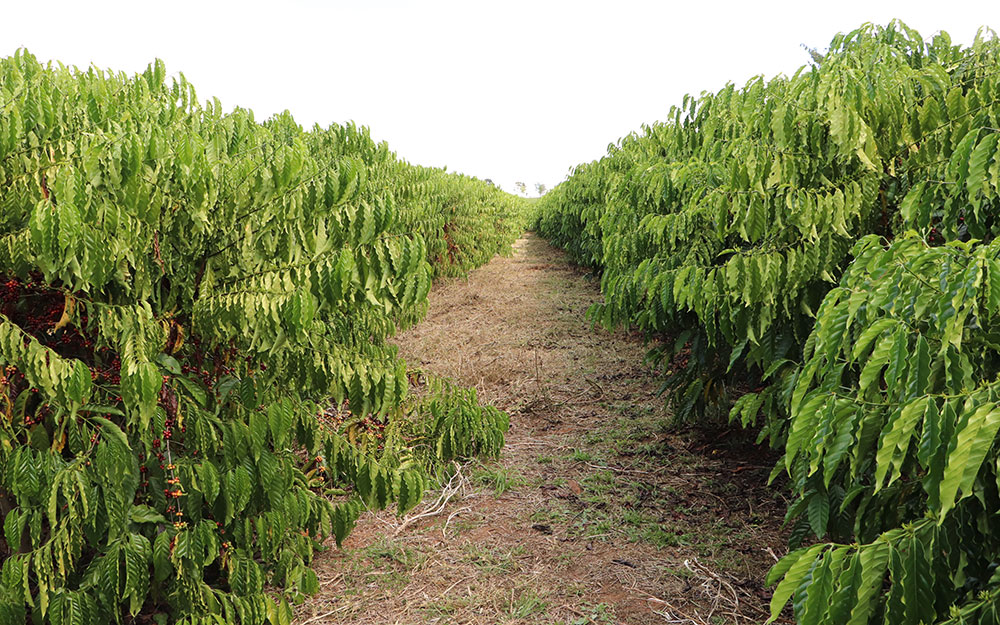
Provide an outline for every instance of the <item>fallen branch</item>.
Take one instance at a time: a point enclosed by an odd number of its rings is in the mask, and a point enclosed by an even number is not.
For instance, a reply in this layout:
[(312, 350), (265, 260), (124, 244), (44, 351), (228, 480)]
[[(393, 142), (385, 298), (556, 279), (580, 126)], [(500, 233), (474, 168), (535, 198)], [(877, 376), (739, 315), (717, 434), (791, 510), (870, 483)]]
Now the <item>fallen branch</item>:
[(471, 507), (466, 506), (455, 511), (450, 514), (442, 530), (442, 538), (447, 539), (446, 533), (449, 525), (452, 519), (459, 514), (465, 511), (471, 511)]
[(462, 473), (463, 466), (454, 462), (455, 472), (444, 487), (435, 502), (429, 506), (422, 512), (409, 516), (398, 526), (394, 532), (394, 536), (398, 535), (415, 522), (419, 520), (436, 516), (442, 513), (450, 500), (458, 493), (464, 490), (467, 482), (467, 478)]
[(332, 615), (338, 611), (336, 610), (331, 610), (331, 611), (312, 617), (303, 622), (301, 625), (306, 625), (309, 623), (314, 622)]
[[(730, 609), (725, 613), (734, 618), (735, 622), (740, 622), (740, 603), (738, 594), (730, 583), (708, 568), (700, 563), (697, 559), (684, 561), (684, 566), (697, 578), (702, 580), (701, 587), (704, 594), (711, 602), (711, 608), (705, 620), (710, 622), (716, 610), (720, 607), (720, 603), (729, 603), (725, 607)], [(732, 595), (731, 601), (728, 595)]]
[[(731, 618), (734, 623), (757, 620), (747, 615), (748, 608), (763, 616), (767, 616), (767, 612), (763, 610), (751, 601), (740, 602), (740, 592), (726, 578), (711, 570), (696, 559), (685, 560), (684, 565), (692, 575), (692, 579), (701, 582), (696, 586), (700, 591), (700, 596), (711, 604), (707, 615), (699, 614), (697, 610), (691, 615), (683, 613), (674, 606), (670, 606), (673, 611), (693, 622), (708, 623), (713, 622), (716, 611)], [(750, 598), (749, 594), (744, 598)]]

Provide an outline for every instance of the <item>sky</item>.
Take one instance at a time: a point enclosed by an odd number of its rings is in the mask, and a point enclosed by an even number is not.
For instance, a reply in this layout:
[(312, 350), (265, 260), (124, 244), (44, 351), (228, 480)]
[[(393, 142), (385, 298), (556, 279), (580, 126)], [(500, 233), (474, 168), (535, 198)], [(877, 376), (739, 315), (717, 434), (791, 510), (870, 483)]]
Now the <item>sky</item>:
[(183, 72), (203, 100), (215, 95), (226, 105), (253, 109), (259, 121), (287, 108), (305, 128), (350, 120), (371, 127), (372, 135), (411, 163), (441, 167), (493, 181), (510, 192), (520, 180), (536, 195), (535, 185), (555, 186), (577, 164), (603, 157), (610, 143), (661, 118), (685, 95), (717, 90), (730, 81), (740, 85), (756, 75), (790, 74), (810, 59), (801, 45), (824, 50), (836, 32), (848, 32), (866, 21), (884, 23), (898, 17), (927, 37), (943, 29), (957, 42), (971, 42), (980, 25), (1000, 30), (1000, 2), (853, 1), (836, 2), (693, 2), (613, 0), (522, 1), (284, 0), (280, 1), (45, 1), (43, 10), (35, 3), (0, 0), (0, 56), (24, 47), (43, 60), (138, 73), (154, 58), (164, 59), (169, 73)]

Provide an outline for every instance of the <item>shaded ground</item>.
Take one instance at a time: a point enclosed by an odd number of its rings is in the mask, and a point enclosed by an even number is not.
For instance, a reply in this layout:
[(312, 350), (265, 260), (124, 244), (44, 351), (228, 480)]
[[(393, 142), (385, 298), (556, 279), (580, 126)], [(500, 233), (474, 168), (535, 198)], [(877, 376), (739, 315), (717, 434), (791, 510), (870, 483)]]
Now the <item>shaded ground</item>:
[[(597, 282), (538, 237), (529, 233), (516, 244), (513, 258), (497, 258), (465, 279), (435, 286), (426, 320), (396, 340), (408, 363), (479, 389), (480, 399), (508, 411), (512, 420), (506, 448), (498, 461), (468, 463), (452, 485), (458, 490), (439, 513), (405, 525), (392, 514), (364, 515), (343, 549), (319, 555), (316, 564), (323, 591), (297, 610), (298, 623), (621, 624), (763, 622), (769, 595), (762, 580), (785, 542), (779, 528), (785, 505), (778, 490), (764, 485), (773, 459), (727, 432), (672, 432), (661, 399), (654, 394), (660, 382), (642, 366), (643, 346), (633, 337), (590, 329), (584, 311), (600, 296)], [(429, 493), (414, 514), (429, 510), (437, 493)]]

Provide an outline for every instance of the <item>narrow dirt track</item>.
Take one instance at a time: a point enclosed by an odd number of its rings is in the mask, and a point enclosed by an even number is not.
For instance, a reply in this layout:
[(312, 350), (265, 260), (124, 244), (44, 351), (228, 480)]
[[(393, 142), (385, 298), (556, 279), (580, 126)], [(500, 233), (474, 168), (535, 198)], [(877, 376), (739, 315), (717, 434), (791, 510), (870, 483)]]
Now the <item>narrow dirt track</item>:
[[(637, 338), (591, 329), (584, 312), (600, 297), (598, 282), (537, 236), (530, 233), (516, 243), (513, 257), (499, 257), (467, 278), (434, 286), (428, 316), (420, 325), (396, 338), (402, 356), (412, 365), (478, 389), (480, 400), (506, 410), (512, 417), (506, 448), (498, 461), (472, 461), (461, 470), (469, 480), (440, 514), (412, 523), (396, 535), (402, 521), (389, 513), (364, 515), (343, 548), (318, 555), (316, 566), (323, 590), (297, 610), (298, 623), (473, 623), (477, 624), (516, 623), (761, 623), (768, 598), (762, 579), (785, 543), (779, 529), (784, 503), (774, 489), (763, 485), (774, 459), (727, 431), (674, 431), (656, 392), (661, 382), (642, 365), (644, 348)], [(431, 504), (437, 493), (428, 493), (424, 503)]]

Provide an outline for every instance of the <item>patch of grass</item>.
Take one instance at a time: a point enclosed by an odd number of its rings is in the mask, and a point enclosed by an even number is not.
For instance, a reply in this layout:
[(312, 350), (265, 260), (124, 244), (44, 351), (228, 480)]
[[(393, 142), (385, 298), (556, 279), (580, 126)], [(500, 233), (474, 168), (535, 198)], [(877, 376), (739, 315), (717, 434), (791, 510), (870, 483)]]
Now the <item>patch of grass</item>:
[(358, 550), (358, 557), (366, 558), (376, 564), (382, 565), (387, 561), (396, 563), (405, 569), (414, 569), (426, 560), (427, 555), (421, 552), (394, 542), (384, 535), (371, 545)]
[(528, 485), (528, 480), (521, 474), (510, 468), (497, 465), (489, 465), (481, 464), (472, 472), (471, 481), (477, 485), (492, 489), (496, 498), (505, 493)]
[(567, 622), (567, 625), (581, 625), (604, 624), (610, 625), (616, 622), (612, 608), (608, 604), (600, 603), (595, 605), (584, 605), (576, 608), (578, 612), (582, 612), (586, 616), (581, 616), (573, 620)]
[(685, 544), (682, 536), (660, 524), (649, 524), (642, 527), (639, 539), (655, 546), (659, 548), (674, 547), (680, 546)]
[(585, 529), (583, 533), (584, 537), (593, 539), (598, 538), (607, 538), (613, 536), (618, 528), (608, 519), (603, 519), (594, 522), (590, 528)]
[(597, 428), (588, 431), (584, 436), (584, 443), (590, 446), (598, 445), (603, 443), (607, 440), (608, 436), (607, 432)]
[(516, 567), (516, 557), (523, 554), (526, 549), (523, 545), (507, 550), (495, 549), (475, 543), (470, 543), (464, 547), (466, 554), (465, 559), (482, 572), (488, 574), (503, 574), (512, 572)]
[(558, 505), (554, 506), (549, 506), (535, 510), (529, 516), (529, 520), (533, 523), (557, 523), (566, 520), (573, 512), (567, 507)]
[(674, 450), (666, 443), (662, 441), (650, 441), (640, 443), (628, 450), (630, 455), (648, 458), (664, 458), (671, 455)]
[(352, 557), (350, 564), (344, 572), (346, 583), (345, 594), (358, 594), (364, 586), (377, 583), (381, 588), (388, 589), (404, 588), (410, 581), (412, 572), (421, 567), (427, 561), (427, 554), (395, 543), (386, 537), (382, 537), (376, 543), (357, 550)]
[(601, 497), (620, 490), (614, 472), (603, 470), (591, 474), (583, 478), (582, 483), (590, 497)]
[(548, 604), (533, 588), (524, 588), (517, 598), (511, 603), (508, 612), (509, 616), (514, 619), (524, 619), (536, 614), (544, 613), (548, 609)]
[(650, 521), (649, 516), (637, 510), (625, 510), (622, 516), (622, 520), (624, 524), (640, 527), (646, 524)]
[(421, 607), (428, 618), (438, 620), (443, 619), (447, 619), (452, 616), (460, 609), (469, 605), (469, 599), (462, 597), (443, 597), (427, 604)]
[(536, 461), (540, 464), (551, 464), (554, 460), (553, 456), (547, 455), (539, 455)]
[(593, 460), (592, 454), (586, 451), (579, 449), (573, 449), (571, 453), (568, 455), (568, 459), (573, 461), (580, 462), (589, 462)]

